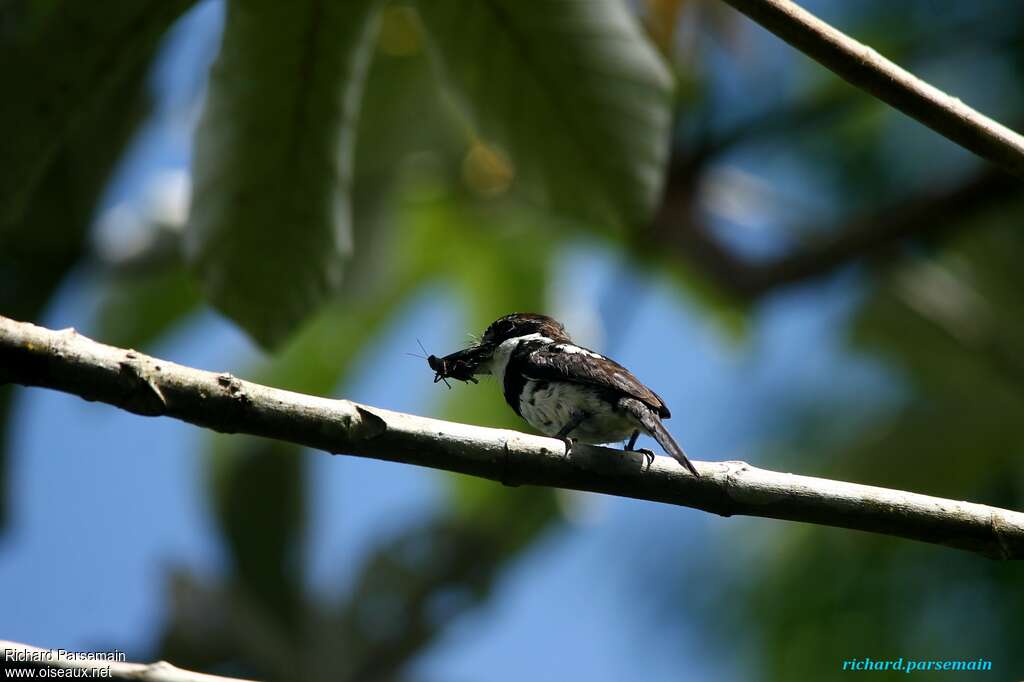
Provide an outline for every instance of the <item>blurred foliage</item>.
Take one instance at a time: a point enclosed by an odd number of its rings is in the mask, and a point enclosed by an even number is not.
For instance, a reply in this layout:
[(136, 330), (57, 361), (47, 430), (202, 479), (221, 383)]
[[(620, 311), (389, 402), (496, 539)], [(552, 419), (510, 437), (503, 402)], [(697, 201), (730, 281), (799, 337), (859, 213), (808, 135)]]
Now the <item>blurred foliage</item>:
[(192, 5), (193, 0), (149, 0), (127, 3), (62, 3), (43, 0), (9, 0), (0, 7), (0, 72), (12, 96), (5, 98), (5, 106), (0, 109), (0, 123), (4, 130), (18, 132), (6, 136), (4, 162), (0, 167), (0, 231), (21, 227), (28, 206), (42, 202), (33, 196), (44, 176), (68, 146), (73, 146), (97, 111), (114, 102), (128, 84), (137, 80), (139, 71), (151, 63), (156, 46), (173, 21)]
[[(738, 306), (708, 274), (721, 254), (695, 239), (669, 243), (647, 226), (671, 203), (678, 233), (710, 235), (724, 252), (784, 253), (855, 228), (866, 210), (913, 204), (969, 178), (976, 165), (965, 154), (790, 52), (711, 0), (551, 2), (544, 13), (509, 0), (326, 3), (229, 0), (224, 38), (195, 140), (195, 208), (187, 226), (144, 215), (135, 227), (143, 246), (122, 259), (89, 242), (89, 231), (113, 170), (147, 109), (143, 85), (160, 37), (190, 2), (86, 4), (23, 0), (0, 5), (0, 67), (19, 96), (0, 112), (11, 139), (0, 179), (0, 314), (36, 320), (74, 268), (87, 268), (103, 282), (96, 323), (104, 342), (151, 348), (211, 302), (275, 352), (234, 370), (264, 383), (324, 395), (343, 393), (356, 364), (426, 290), (452, 294), (469, 333), (509, 310), (550, 310), (560, 265), (576, 243), (596, 240), (617, 253), (624, 271), (609, 287), (615, 322), (625, 327), (634, 306), (629, 271), (657, 272), (722, 327), (742, 331), (759, 305)], [(230, 562), (223, 575), (206, 578), (178, 568), (169, 585), (170, 610), (158, 653), (182, 666), (279, 679), (400, 679), (456, 618), (485, 603), (503, 569), (560, 522), (552, 491), (508, 488), (468, 477), (444, 476), (449, 504), (378, 542), (342, 594), (325, 597), (307, 587), (308, 455), (286, 444), (219, 435), (208, 440), (211, 507)], [(832, 402), (813, 396), (780, 400), (778, 421), (791, 424), (788, 469), (1021, 508), (1024, 394), (1021, 206), (1015, 192), (1001, 190), (947, 220), (854, 256), (870, 264), (851, 285), (861, 293), (849, 332), (851, 350), (885, 363), (893, 391)], [(702, 595), (681, 594), (677, 611), (710, 624), (717, 639), (742, 652), (750, 679), (837, 678), (849, 657), (992, 658), (999, 674), (1024, 670), (1021, 614), (1024, 586), (1015, 568), (942, 549), (846, 531), (762, 522), (755, 538), (739, 520), (701, 556), (687, 555), (682, 577), (701, 576)], [(1024, 61), (1024, 7), (997, 2), (963, 3), (940, 16), (928, 0), (898, 4), (872, 0), (854, 4), (822, 3), (849, 31), (917, 72), (968, 62), (939, 84), (984, 100), (1008, 124), (1024, 121), (1024, 98), (1012, 79)], [(497, 390), (444, 392), (443, 412), (455, 420), (522, 428)], [(0, 416), (8, 414), (10, 392), (0, 392)]]
[[(365, 560), (350, 589), (337, 599), (282, 590), (282, 584), (268, 585), (277, 599), (286, 593), (287, 618), (276, 618), (265, 594), (251, 591), (255, 584), (240, 577), (213, 584), (180, 571), (172, 580), (170, 597), (173, 610), (161, 644), (161, 655), (190, 667), (273, 679), (318, 680), (395, 679), (460, 616), (486, 601), (501, 567), (523, 550), (550, 522), (554, 512), (553, 497), (545, 490), (525, 489), (491, 497), (495, 507), (488, 514), (471, 516), (444, 513), (406, 528), (391, 537), (383, 537)], [(290, 554), (265, 557), (268, 564), (281, 568), (281, 558)], [(283, 454), (253, 451), (247, 457)], [(291, 453), (289, 460), (301, 461)]]
[[(366, 38), (377, 26), (376, 0), (328, 5), (314, 1), (288, 5), (247, 0), (229, 3), (220, 57), (213, 68), (204, 113), (195, 137), (194, 200), (185, 236), (186, 256), (199, 273), (207, 298), (267, 347), (276, 347), (333, 292), (343, 291), (342, 267), (354, 247), (350, 224), (350, 162), (356, 143), (356, 118), (362, 103), (362, 75), (372, 47)], [(647, 221), (660, 191), (671, 122), (672, 77), (625, 7), (616, 2), (555, 3), (543, 14), (514, 2), (486, 0), (466, 6), (432, 1), (418, 7), (439, 70), (445, 74), (449, 92), (470, 113), (474, 126), (462, 166), (468, 185), (484, 196), (503, 195), (512, 185), (554, 210), (612, 228), (633, 227)], [(386, 12), (383, 49), (409, 55), (425, 41), (417, 21), (397, 6)]]
[[(1024, 214), (1024, 203), (975, 219), (968, 230), (938, 251), (920, 255), (876, 283), (857, 316), (852, 337), (857, 349), (884, 359), (900, 380), (900, 394), (873, 408), (870, 420), (840, 438), (803, 439), (794, 462), (818, 459), (822, 475), (1015, 509), (1024, 508), (1024, 367), (1019, 352), (1024, 332), (1020, 293), (1024, 280), (1017, 261), (1024, 245), (1020, 229), (1006, 219)], [(937, 660), (992, 660), (996, 674), (1015, 678), (1024, 667), (1023, 583), (1019, 566), (888, 538), (809, 526), (772, 528), (770, 540), (759, 540), (758, 570), (733, 577), (706, 610), (724, 633), (740, 629), (755, 640), (763, 679), (844, 679), (841, 662), (851, 658)], [(822, 434), (821, 422), (842, 420), (845, 412), (863, 420), (862, 396), (850, 404), (810, 409), (799, 429)], [(897, 679), (906, 673), (871, 672), (881, 679)], [(922, 679), (940, 679), (949, 673), (918, 673)], [(754, 620), (756, 628), (745, 627), (735, 619)]]
[[(23, 100), (11, 99), (10, 106), (0, 107), (0, 123), (19, 134), (8, 135), (3, 173), (13, 173), (17, 191), (3, 193), (5, 215), (0, 221), (0, 314), (23, 320), (37, 320), (73, 267), (87, 257), (87, 237), (100, 197), (128, 141), (150, 110), (144, 80), (157, 47), (155, 35), (137, 46), (125, 46), (138, 51), (116, 69), (116, 74), (103, 74), (104, 86), (77, 93), (84, 98), (71, 109), (53, 102), (55, 88), (29, 66), (48, 62), (53, 52), (48, 37), (70, 30), (65, 22), (82, 22), (79, 31), (92, 30), (92, 19), (110, 29), (119, 19), (77, 4), (72, 16), (59, 21), (49, 3), (11, 2), (0, 7), (0, 30), (12, 39), (0, 41), (0, 69), (8, 75), (14, 91), (25, 94)], [(0, 530), (6, 522), (6, 435), (12, 390), (4, 385), (0, 390)], [(149, 18), (156, 21), (155, 34), (166, 30), (173, 17), (186, 3), (168, 3)], [(18, 123), (17, 116), (33, 116), (21, 107), (40, 107), (54, 117), (65, 111), (73, 120), (57, 125), (45, 117)], [(56, 78), (63, 68), (82, 69), (83, 63), (65, 58), (64, 63), (50, 65), (46, 71)], [(47, 143), (32, 148), (32, 135), (46, 135)], [(31, 26), (36, 33), (12, 30), (23, 22)], [(21, 151), (32, 157), (19, 166)], [(78, 8), (89, 17), (77, 18)]]
[[(672, 77), (655, 50), (643, 38), (636, 21), (624, 5), (616, 2), (549, 3), (541, 13), (536, 7), (513, 0), (484, 0), (468, 4), (453, 0), (425, 0), (416, 5), (448, 85), (472, 119), (482, 140), (466, 156), (470, 174), (488, 174), (487, 166), (512, 164), (506, 174), (515, 175), (523, 190), (555, 210), (607, 227), (634, 227), (647, 222), (660, 193), (671, 124)], [(501, 185), (483, 185), (485, 191), (500, 191)]]
[(265, 345), (277, 345), (340, 285), (343, 260), (352, 249), (349, 192), (356, 117), (371, 43), (367, 38), (374, 24), (376, 0), (326, 3), (316, 0), (282, 3), (271, 0), (229, 1), (220, 55), (213, 66), (202, 118), (195, 135), (192, 208), (185, 236), (186, 255), (199, 272), (207, 298)]

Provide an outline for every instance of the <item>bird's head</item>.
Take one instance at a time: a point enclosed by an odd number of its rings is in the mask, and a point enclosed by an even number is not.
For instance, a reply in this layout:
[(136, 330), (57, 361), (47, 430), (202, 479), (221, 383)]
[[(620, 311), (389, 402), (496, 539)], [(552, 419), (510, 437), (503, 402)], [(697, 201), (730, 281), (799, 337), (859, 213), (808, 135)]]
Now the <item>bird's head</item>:
[(435, 381), (447, 378), (469, 381), (476, 375), (490, 373), (490, 362), (496, 350), (505, 342), (526, 337), (535, 338), (543, 338), (556, 342), (569, 342), (570, 340), (562, 324), (548, 316), (532, 313), (513, 313), (497, 319), (485, 330), (478, 343), (464, 349), (440, 358), (431, 354), (428, 358), (428, 365), (436, 372)]

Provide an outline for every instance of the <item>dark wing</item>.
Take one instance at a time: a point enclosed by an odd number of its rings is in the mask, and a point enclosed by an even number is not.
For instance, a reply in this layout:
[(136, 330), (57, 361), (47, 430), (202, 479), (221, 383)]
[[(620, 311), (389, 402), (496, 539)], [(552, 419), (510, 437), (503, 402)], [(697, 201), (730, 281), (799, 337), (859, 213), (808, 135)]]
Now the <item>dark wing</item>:
[(652, 409), (663, 419), (671, 416), (669, 410), (661, 398), (637, 379), (632, 373), (614, 361), (599, 354), (578, 347), (578, 352), (559, 351), (557, 346), (549, 346), (531, 352), (524, 357), (520, 371), (529, 379), (552, 381), (572, 381), (600, 387), (637, 399)]

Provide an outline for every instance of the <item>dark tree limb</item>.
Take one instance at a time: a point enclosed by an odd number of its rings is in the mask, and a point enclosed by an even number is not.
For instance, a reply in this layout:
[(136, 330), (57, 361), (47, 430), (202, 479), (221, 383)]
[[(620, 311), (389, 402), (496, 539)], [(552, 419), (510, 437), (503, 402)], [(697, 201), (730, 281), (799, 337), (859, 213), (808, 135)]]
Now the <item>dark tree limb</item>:
[[(795, 248), (788, 254), (767, 262), (754, 262), (736, 254), (710, 233), (695, 210), (695, 175), (691, 166), (684, 160), (670, 168), (665, 194), (651, 232), (657, 244), (693, 263), (725, 291), (743, 300), (754, 299), (783, 287), (827, 275), (846, 265), (868, 259), (879, 259), (892, 254), (896, 247), (912, 239), (937, 239), (959, 226), (968, 218), (993, 205), (1021, 197), (1024, 186), (1020, 180), (991, 166), (976, 171), (953, 186), (932, 188), (894, 204), (869, 211), (827, 231), (827, 235)], [(823, 232), (809, 229), (804, 232)]]
[(817, 61), (850, 83), (885, 102), (952, 141), (1018, 177), (1024, 178), (1024, 137), (911, 74), (867, 46), (851, 38), (789, 0), (723, 0), (730, 5), (808, 56)]
[(218, 374), (186, 367), (90, 340), (71, 329), (54, 331), (0, 317), (0, 381), (59, 390), (149, 416), (168, 416), (222, 432), (239, 432), (282, 440), (325, 451), (417, 465), (487, 478), (510, 485), (528, 484), (590, 491), (686, 506), (726, 516), (745, 515), (806, 522), (873, 532), (958, 548), (1001, 559), (1024, 559), (1024, 514), (988, 506), (863, 485), (757, 469), (743, 462), (696, 462), (701, 478), (693, 477), (671, 458), (659, 457), (648, 467), (642, 454), (577, 445), (570, 457), (564, 457), (564, 443), (555, 439), (425, 418), (357, 404), (291, 392), (243, 381), (225, 373)]
[(763, 289), (768, 283), (776, 287), (810, 279), (833, 271), (838, 267), (870, 255), (884, 254), (894, 246), (911, 238), (936, 238), (957, 226), (963, 218), (981, 213), (984, 209), (999, 201), (1013, 197), (1019, 197), (1024, 186), (1019, 180), (993, 168), (985, 168), (953, 187), (933, 189), (892, 206), (870, 212), (847, 223), (833, 234), (757, 270), (758, 285)]

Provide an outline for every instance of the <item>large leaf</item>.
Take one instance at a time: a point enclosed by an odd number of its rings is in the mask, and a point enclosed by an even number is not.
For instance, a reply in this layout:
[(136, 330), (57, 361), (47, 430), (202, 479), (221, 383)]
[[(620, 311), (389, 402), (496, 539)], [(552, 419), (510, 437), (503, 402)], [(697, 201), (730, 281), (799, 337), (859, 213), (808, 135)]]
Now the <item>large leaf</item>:
[(5, 85), (4, 105), (0, 109), (0, 128), (7, 132), (3, 145), (4, 161), (0, 166), (0, 228), (9, 227), (23, 218), (32, 197), (51, 165), (58, 161), (59, 152), (98, 106), (110, 99), (148, 63), (166, 30), (195, 0), (138, 0), (134, 2), (33, 2), (29, 0), (13, 0), (0, 8), (0, 75)]
[(555, 209), (602, 225), (635, 227), (647, 221), (660, 192), (668, 153), (673, 83), (670, 73), (638, 27), (633, 16), (619, 0), (521, 2), (517, 0), (420, 0), (417, 4), (435, 54), (456, 99), (465, 107), (486, 145), (495, 146), (511, 160), (519, 185), (527, 194)]
[(355, 117), (370, 46), (375, 0), (277, 2), (272, 0), (239, 0), (229, 3), (221, 52), (212, 72), (205, 108), (195, 140), (194, 199), (186, 237), (186, 254), (200, 274), (207, 298), (266, 346), (278, 343), (340, 284), (344, 259), (351, 247), (349, 193)]

